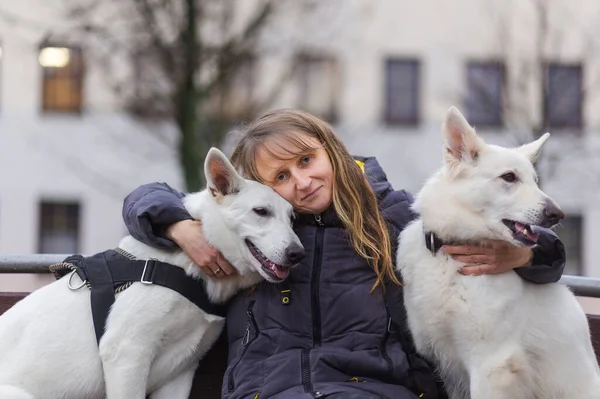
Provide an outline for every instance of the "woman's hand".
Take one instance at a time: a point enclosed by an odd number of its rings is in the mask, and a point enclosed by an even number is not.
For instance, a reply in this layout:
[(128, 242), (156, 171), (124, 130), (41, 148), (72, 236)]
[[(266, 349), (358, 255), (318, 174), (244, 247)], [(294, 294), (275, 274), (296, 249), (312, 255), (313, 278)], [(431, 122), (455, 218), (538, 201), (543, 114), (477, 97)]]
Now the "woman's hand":
[(192, 220), (183, 220), (168, 227), (165, 233), (167, 237), (177, 243), (182, 250), (190, 257), (193, 262), (197, 264), (206, 275), (210, 277), (222, 278), (226, 276), (237, 274), (235, 269), (223, 256), (223, 255), (210, 245), (203, 234), (202, 225), (200, 221)]
[(465, 265), (458, 271), (464, 275), (471, 275), (494, 274), (502, 273), (516, 268), (530, 265), (533, 256), (533, 252), (530, 248), (518, 247), (504, 241), (490, 241), (490, 243), (484, 246), (448, 246), (444, 245), (441, 250)]

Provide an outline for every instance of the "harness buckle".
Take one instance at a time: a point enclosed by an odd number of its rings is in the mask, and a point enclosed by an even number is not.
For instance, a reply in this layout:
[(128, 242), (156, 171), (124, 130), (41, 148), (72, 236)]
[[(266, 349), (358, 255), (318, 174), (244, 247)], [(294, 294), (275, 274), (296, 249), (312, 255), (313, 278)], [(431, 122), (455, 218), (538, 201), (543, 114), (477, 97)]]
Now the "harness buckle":
[(140, 281), (142, 284), (151, 285), (153, 284), (151, 277), (153, 273), (154, 269), (154, 265), (152, 262), (151, 267), (151, 268), (149, 272), (149, 277), (150, 278), (146, 279), (146, 274), (148, 266), (150, 261), (156, 261), (156, 259), (152, 258), (145, 260), (144, 268), (141, 277)]
[(76, 270), (74, 270), (70, 273), (68, 281), (68, 288), (74, 291), (78, 290), (87, 284), (87, 280), (83, 280), (81, 284), (79, 286), (75, 287), (72, 285), (72, 281), (73, 275), (77, 274), (76, 273)]

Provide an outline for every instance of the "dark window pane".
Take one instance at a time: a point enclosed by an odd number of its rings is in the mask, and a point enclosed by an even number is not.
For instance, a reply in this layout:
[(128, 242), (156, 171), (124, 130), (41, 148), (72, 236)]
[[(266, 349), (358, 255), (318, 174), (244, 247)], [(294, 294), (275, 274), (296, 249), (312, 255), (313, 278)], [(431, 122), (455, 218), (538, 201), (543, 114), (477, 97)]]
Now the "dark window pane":
[(546, 76), (546, 123), (548, 127), (573, 127), (577, 128), (582, 127), (582, 70), (581, 66), (550, 64), (549, 63)]
[(386, 60), (386, 91), (385, 118), (387, 123), (394, 124), (417, 124), (419, 117), (419, 76), (420, 66), (419, 61), (415, 60), (391, 59)]
[(80, 208), (78, 203), (66, 203), (42, 202), (40, 205), (40, 221), (38, 251), (40, 253), (47, 253), (70, 254), (79, 252), (79, 220)]
[(467, 64), (467, 93), (466, 100), (467, 118), (472, 125), (479, 126), (501, 126), (503, 123), (502, 101), (504, 81), (504, 68), (503, 64), (495, 62), (484, 63), (476, 62)]

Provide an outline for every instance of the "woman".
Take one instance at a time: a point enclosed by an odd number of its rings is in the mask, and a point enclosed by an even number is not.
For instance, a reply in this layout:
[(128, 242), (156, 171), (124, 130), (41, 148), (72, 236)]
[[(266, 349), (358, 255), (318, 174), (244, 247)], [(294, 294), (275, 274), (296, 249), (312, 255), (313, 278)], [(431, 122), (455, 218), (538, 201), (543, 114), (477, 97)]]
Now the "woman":
[[(266, 114), (247, 126), (233, 153), (232, 162), (249, 178), (267, 184), (295, 207), (294, 227), (306, 250), (306, 257), (284, 284), (262, 284), (253, 291), (241, 293), (230, 302), (228, 312), (229, 363), (223, 383), (223, 398), (374, 398), (405, 399), (421, 397), (425, 390), (430, 397), (436, 397), (435, 388), (422, 386), (432, 373), (407, 362), (405, 336), (389, 328), (389, 319), (382, 287), (384, 282), (398, 283), (393, 264), (393, 255), (398, 232), (414, 217), (409, 209), (413, 198), (406, 191), (394, 191), (374, 158), (352, 158), (328, 124), (309, 114), (292, 110), (277, 110)], [(125, 199), (123, 215), (131, 234), (143, 242), (160, 247), (181, 247), (209, 275), (220, 278), (232, 273), (231, 266), (207, 244), (202, 234), (201, 221), (192, 221), (181, 203), (182, 195), (164, 184), (157, 183), (140, 187)], [(540, 248), (534, 251), (503, 244), (494, 248), (450, 247), (445, 250), (466, 265), (462, 272), (466, 274), (503, 272), (513, 269), (525, 279), (538, 283), (554, 282), (560, 278), (564, 262), (563, 244), (551, 233), (546, 231), (540, 239)], [(401, 297), (388, 306), (402, 306)]]

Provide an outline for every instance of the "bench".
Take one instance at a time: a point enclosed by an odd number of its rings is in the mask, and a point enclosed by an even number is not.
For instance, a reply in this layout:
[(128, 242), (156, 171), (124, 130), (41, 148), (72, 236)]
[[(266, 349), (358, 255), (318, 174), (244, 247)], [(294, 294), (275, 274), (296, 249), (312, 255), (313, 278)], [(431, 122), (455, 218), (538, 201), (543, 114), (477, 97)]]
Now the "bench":
[[(202, 360), (198, 368), (195, 376), (190, 399), (220, 399), (221, 384), (226, 367), (227, 351), (227, 344), (225, 338), (225, 334), (223, 334), (216, 344)], [(600, 362), (600, 316), (589, 315), (588, 318), (592, 335), (592, 339), (596, 354)], [(0, 314), (3, 313), (18, 301), (27, 295), (24, 293), (0, 293)]]

